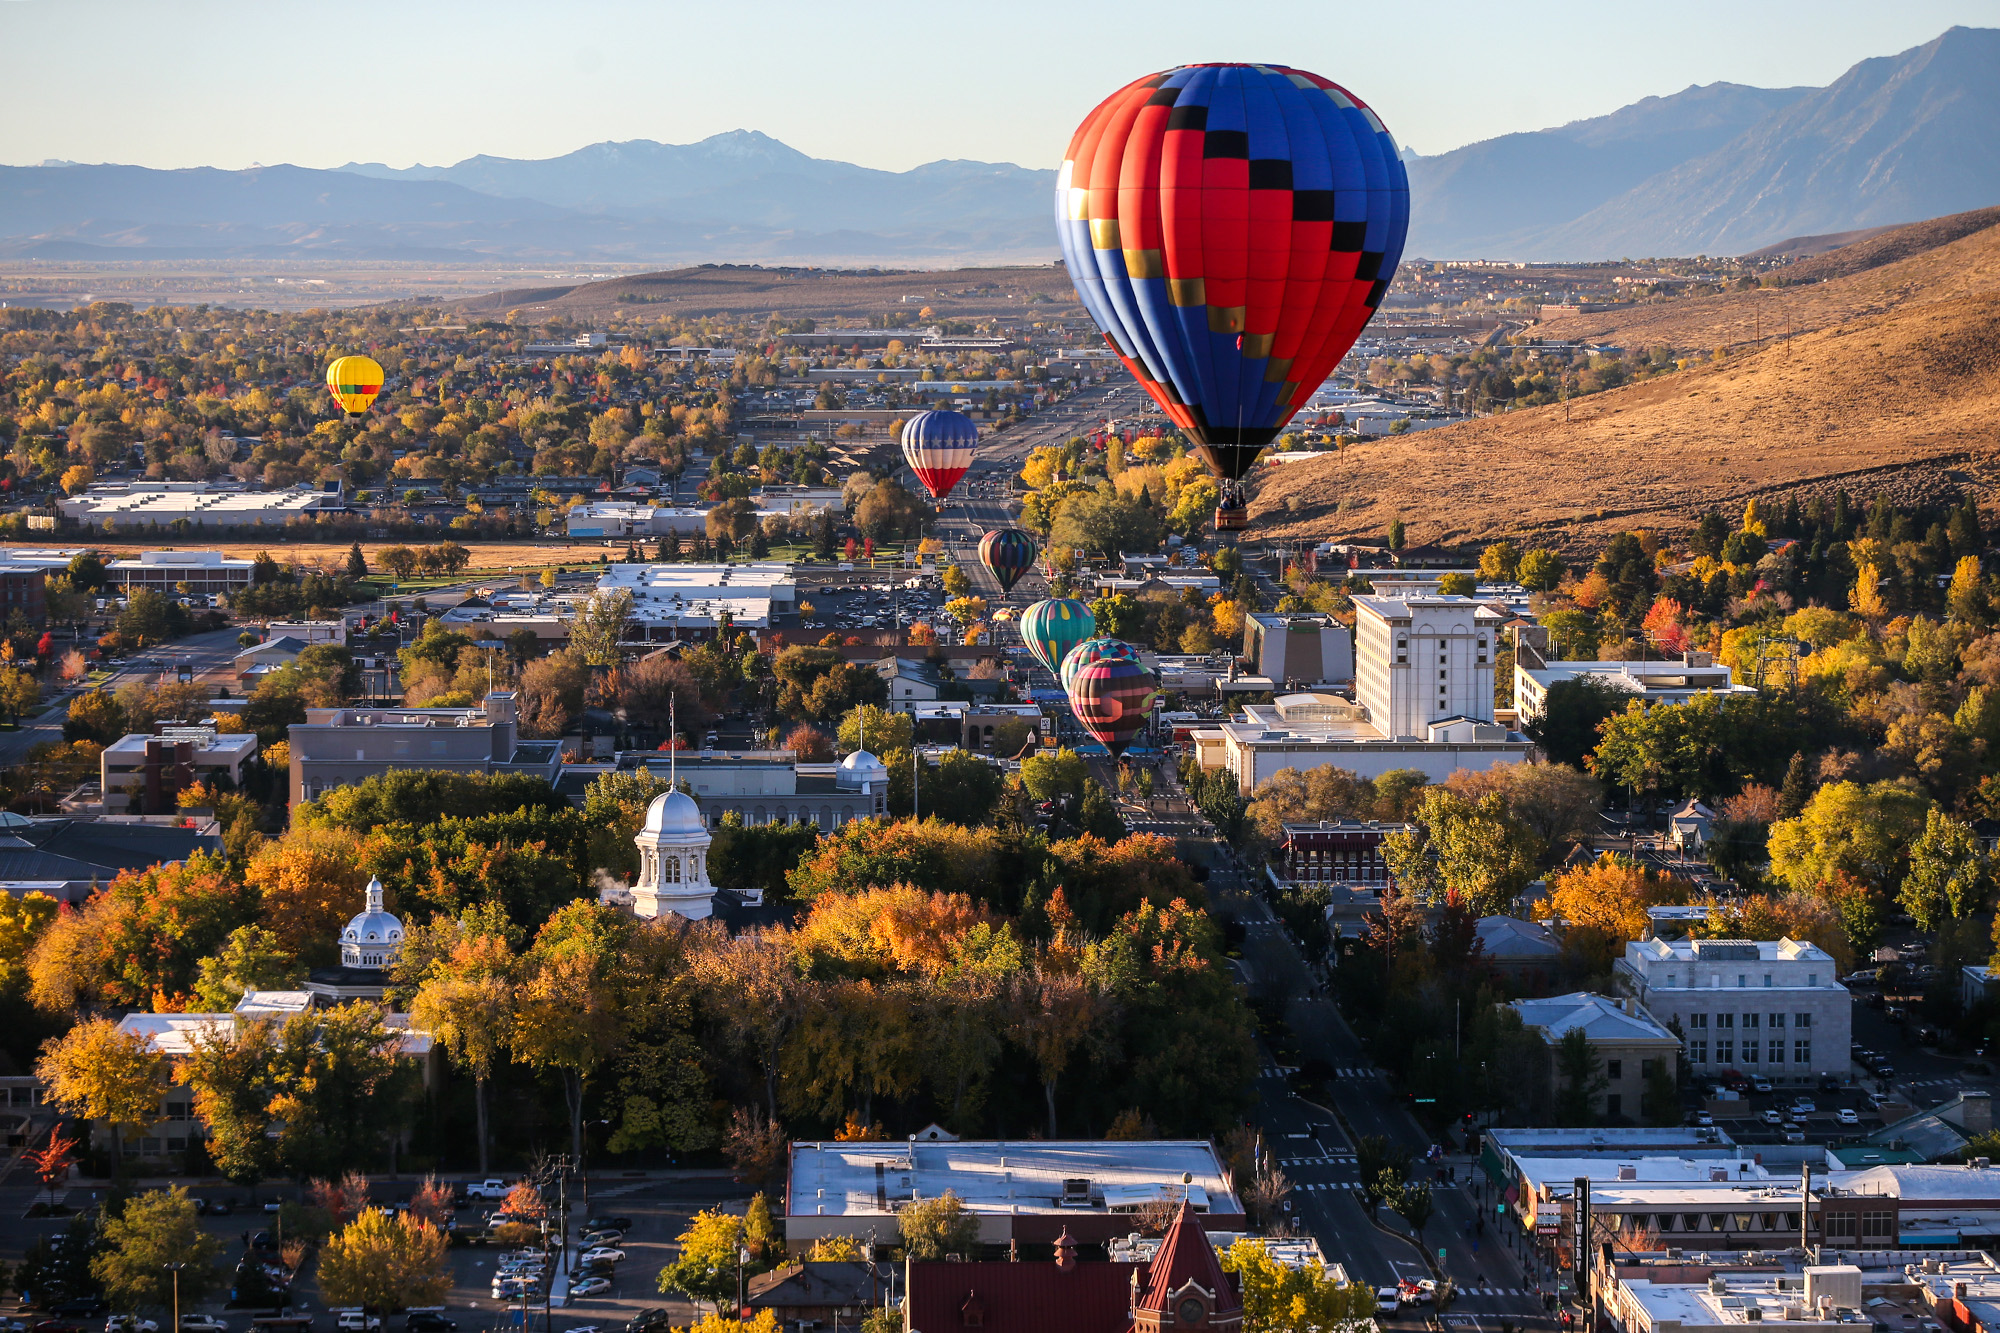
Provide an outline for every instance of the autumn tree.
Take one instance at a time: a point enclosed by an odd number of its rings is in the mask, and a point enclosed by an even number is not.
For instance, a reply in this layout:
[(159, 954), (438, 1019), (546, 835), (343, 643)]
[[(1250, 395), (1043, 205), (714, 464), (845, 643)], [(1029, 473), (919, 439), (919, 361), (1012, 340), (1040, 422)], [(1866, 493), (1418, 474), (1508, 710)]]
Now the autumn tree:
[(1058, 1137), (1056, 1097), (1057, 1084), (1076, 1054), (1090, 1043), (1103, 1016), (1103, 1000), (1084, 978), (1036, 966), (1017, 978), (1009, 1006), (1009, 1031), (1014, 1041), (1033, 1059), (1042, 1083), (1051, 1139)]
[(213, 1265), (224, 1246), (200, 1227), (194, 1203), (183, 1186), (144, 1192), (126, 1201), (122, 1212), (103, 1223), (104, 1250), (91, 1260), (92, 1274), (103, 1283), (107, 1297), (119, 1308), (166, 1307), (174, 1297), (194, 1304), (220, 1283), (221, 1275)]
[(115, 1154), (121, 1158), (125, 1133), (147, 1127), (159, 1118), (165, 1067), (146, 1034), (121, 1032), (115, 1020), (99, 1018), (83, 1022), (45, 1044), (35, 1072), (47, 1090), (48, 1101), (70, 1114), (106, 1122), (111, 1128)]
[(408, 1308), (441, 1305), (451, 1290), (447, 1237), (443, 1231), (418, 1217), (370, 1208), (326, 1241), (320, 1252), (316, 1274), (322, 1297), (330, 1305), (358, 1306), (371, 1313), (387, 1313)]
[(194, 1090), (194, 1111), (206, 1131), (209, 1155), (222, 1175), (233, 1184), (252, 1187), (273, 1173), (278, 1163), (278, 1142), (272, 1133), (271, 1101), (275, 1095), (276, 1026), (268, 1019), (251, 1018), (235, 1023), (214, 1026), (192, 1034), (189, 1053), (174, 1066), (175, 1081)]
[(1935, 931), (1948, 922), (1961, 920), (1985, 909), (1991, 890), (1991, 866), (1972, 827), (1933, 806), (1927, 812), (1924, 832), (1909, 849), (1909, 871), (1902, 883), (1898, 900), (1923, 931)]
[(978, 1242), (978, 1218), (953, 1191), (948, 1189), (938, 1196), (905, 1202), (898, 1211), (898, 1225), (908, 1257), (914, 1261), (934, 1261), (952, 1255), (970, 1259), (976, 1253)]
[[(661, 1270), (658, 1276), (658, 1291), (667, 1294), (681, 1294), (696, 1302), (707, 1302), (719, 1312), (722, 1304), (735, 1296), (744, 1237), (744, 1220), (716, 1209), (697, 1212), (677, 1238), (678, 1255), (675, 1261)], [(748, 1274), (762, 1267), (754, 1263), (740, 1270)]]
[(30, 1148), (23, 1158), (49, 1195), (49, 1204), (52, 1209), (56, 1201), (55, 1189), (57, 1185), (67, 1180), (71, 1169), (78, 1159), (79, 1140), (65, 1132), (60, 1123), (50, 1127), (48, 1140), (39, 1148)]
[(581, 1160), (584, 1085), (612, 1053), (618, 1038), (618, 1021), (611, 975), (629, 926), (624, 917), (594, 902), (577, 901), (559, 910), (542, 926), (525, 960), (512, 1023), (512, 1047), (517, 1061), (560, 1075), (570, 1116), (573, 1153)]
[(510, 1038), (513, 1026), (515, 960), (504, 939), (490, 934), (462, 939), (449, 957), (435, 964), (411, 1001), (412, 1020), (444, 1046), (455, 1064), (471, 1074), (474, 1082), (478, 1167), (482, 1174), (489, 1170), (488, 1093), (494, 1066)]

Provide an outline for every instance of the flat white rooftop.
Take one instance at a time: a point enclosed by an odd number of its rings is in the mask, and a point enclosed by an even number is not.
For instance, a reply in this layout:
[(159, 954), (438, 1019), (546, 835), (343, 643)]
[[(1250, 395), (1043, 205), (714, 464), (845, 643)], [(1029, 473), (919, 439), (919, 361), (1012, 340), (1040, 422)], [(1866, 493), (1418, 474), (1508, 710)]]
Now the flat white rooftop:
[(794, 1216), (888, 1215), (913, 1198), (935, 1198), (951, 1190), (973, 1211), (991, 1213), (1098, 1213), (1131, 1211), (1156, 1200), (1186, 1197), (1198, 1211), (1229, 1215), (1243, 1212), (1212, 1146), (1208, 1141), (1048, 1141), (872, 1142), (797, 1142), (792, 1145), (787, 1213)]

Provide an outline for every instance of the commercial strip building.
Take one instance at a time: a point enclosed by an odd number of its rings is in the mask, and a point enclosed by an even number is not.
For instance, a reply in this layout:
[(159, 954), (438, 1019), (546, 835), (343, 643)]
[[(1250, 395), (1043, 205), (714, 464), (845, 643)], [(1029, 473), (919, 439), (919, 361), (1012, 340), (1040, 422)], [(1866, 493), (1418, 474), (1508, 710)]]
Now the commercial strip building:
[(1835, 960), (1817, 945), (1786, 939), (1774, 941), (1653, 939), (1631, 942), (1613, 968), (1618, 991), (1645, 1006), (1662, 1023), (1673, 1023), (1686, 1039), (1685, 1061), (1698, 1077), (1733, 1071), (1760, 1074), (1773, 1080), (1808, 1084), (1823, 1075), (1847, 1076), (1850, 1063), (1851, 997), (1837, 980)]
[(127, 590), (143, 586), (169, 595), (181, 592), (198, 595), (223, 595), (248, 587), (252, 582), (253, 561), (225, 556), (222, 552), (213, 550), (159, 550), (143, 552), (139, 557), (114, 560), (106, 563), (107, 577)]
[(608, 564), (598, 584), (599, 593), (631, 592), (633, 600), (625, 635), (630, 642), (667, 642), (678, 638), (712, 636), (726, 620), (736, 630), (771, 629), (776, 617), (796, 611), (797, 593), (791, 566), (779, 563), (713, 564)]
[(1210, 1230), (1247, 1230), (1244, 1209), (1211, 1142), (1188, 1140), (1118, 1141), (1073, 1140), (973, 1141), (929, 1140), (922, 1133), (905, 1142), (796, 1142), (791, 1145), (784, 1235), (794, 1252), (827, 1235), (894, 1235), (897, 1210), (906, 1203), (953, 1192), (977, 1219), (982, 1243), (1053, 1242), (1066, 1233), (1078, 1244), (1100, 1244), (1135, 1230), (1133, 1213), (1151, 1204), (1186, 1201)]
[(95, 486), (58, 502), (59, 511), (68, 519), (108, 530), (166, 527), (178, 522), (225, 528), (279, 526), (297, 517), (345, 509), (344, 488), (337, 482), (320, 487), (304, 484), (277, 491), (249, 491), (202, 482), (165, 482), (141, 481)]

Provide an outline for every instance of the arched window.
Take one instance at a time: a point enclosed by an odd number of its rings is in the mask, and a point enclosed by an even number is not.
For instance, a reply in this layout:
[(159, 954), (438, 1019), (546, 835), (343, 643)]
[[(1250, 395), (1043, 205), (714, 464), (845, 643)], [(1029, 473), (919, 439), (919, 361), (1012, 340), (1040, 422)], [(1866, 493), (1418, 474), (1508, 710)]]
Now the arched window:
[(754, 810), (754, 824), (758, 825), (762, 825), (767, 822), (767, 815), (766, 808), (762, 806), (757, 806)]
[(853, 806), (842, 807), (840, 823), (844, 824), (853, 820), (854, 816)]
[(820, 813), (820, 824), (823, 829), (831, 829), (834, 825), (832, 808), (828, 806), (823, 806)]
[(680, 883), (681, 875), (680, 859), (676, 857), (669, 857), (665, 859), (663, 882), (670, 883)]

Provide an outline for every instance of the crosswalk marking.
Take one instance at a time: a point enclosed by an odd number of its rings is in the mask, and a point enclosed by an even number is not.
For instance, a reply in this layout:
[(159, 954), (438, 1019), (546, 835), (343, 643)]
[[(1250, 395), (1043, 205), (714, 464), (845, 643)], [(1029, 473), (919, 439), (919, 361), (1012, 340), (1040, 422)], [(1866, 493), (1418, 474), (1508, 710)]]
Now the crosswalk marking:
[(1297, 1067), (1280, 1065), (1267, 1065), (1262, 1067), (1260, 1077), (1285, 1077), (1297, 1071)]

